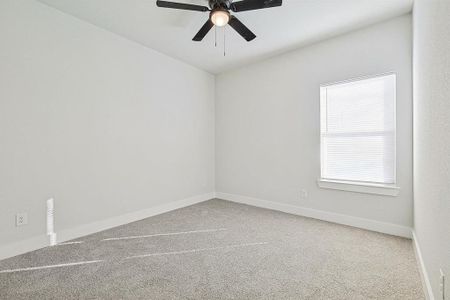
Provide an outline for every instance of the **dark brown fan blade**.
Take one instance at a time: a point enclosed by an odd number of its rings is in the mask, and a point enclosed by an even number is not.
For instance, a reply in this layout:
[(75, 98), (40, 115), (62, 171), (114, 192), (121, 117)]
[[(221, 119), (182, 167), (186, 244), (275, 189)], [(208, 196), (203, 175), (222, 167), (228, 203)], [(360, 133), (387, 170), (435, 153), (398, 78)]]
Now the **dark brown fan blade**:
[(229, 22), (229, 25), (239, 33), (245, 40), (249, 42), (256, 38), (256, 35), (252, 32), (241, 22), (234, 16), (231, 16), (231, 18)]
[(209, 18), (207, 22), (206, 22), (195, 36), (193, 39), (193, 41), (201, 41), (211, 29), (214, 25), (212, 21)]
[(280, 6), (282, 5), (282, 0), (241, 0), (243, 1), (236, 2), (231, 4), (231, 10), (235, 12), (247, 11), (252, 10), (262, 9)]
[(198, 11), (204, 12), (209, 10), (209, 8), (205, 6), (202, 6), (190, 4), (180, 3), (165, 1), (157, 0), (156, 4), (157, 4), (158, 7), (168, 8), (185, 10)]

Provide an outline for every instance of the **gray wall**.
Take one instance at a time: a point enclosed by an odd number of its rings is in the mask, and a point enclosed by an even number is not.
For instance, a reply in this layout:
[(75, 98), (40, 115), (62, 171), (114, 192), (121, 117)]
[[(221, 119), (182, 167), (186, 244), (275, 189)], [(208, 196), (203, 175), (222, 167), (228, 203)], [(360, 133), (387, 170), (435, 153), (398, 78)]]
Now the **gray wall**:
[[(127, 40), (31, 0), (1, 0), (0, 8), (0, 245), (6, 244), (46, 234), (46, 199), (55, 197), (57, 231), (174, 201), (214, 191), (214, 76)], [(28, 212), (29, 226), (15, 227), (14, 219), (16, 212)]]
[(447, 285), (446, 296), (450, 295), (450, 168), (450, 1), (426, 0), (416, 0), (414, 7), (414, 150), (414, 215), (415, 231), (435, 299), (442, 299), (439, 287), (440, 268), (444, 271), (447, 277)]
[[(216, 191), (294, 205), (406, 226), (413, 226), (412, 201), (412, 106), (411, 49), (412, 42), (411, 15), (401, 17), (309, 46), (281, 56), (219, 75), (216, 79)], [(397, 182), (401, 189), (398, 197), (372, 195), (333, 190), (319, 189), (316, 182), (320, 175), (319, 85), (368, 75), (373, 75), (392, 71), (397, 73), (397, 136)], [(309, 195), (305, 200), (301, 198), (300, 189), (306, 189)]]

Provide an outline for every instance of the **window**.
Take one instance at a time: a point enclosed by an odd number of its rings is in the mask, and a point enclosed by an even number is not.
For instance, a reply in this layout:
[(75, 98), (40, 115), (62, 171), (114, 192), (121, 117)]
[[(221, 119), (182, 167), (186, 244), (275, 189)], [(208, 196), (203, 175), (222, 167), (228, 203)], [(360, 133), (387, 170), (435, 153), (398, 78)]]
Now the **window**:
[(322, 86), (320, 90), (321, 126), (321, 180), (327, 180), (360, 184), (385, 185), (393, 185), (396, 181), (396, 119), (395, 115), (396, 101), (396, 74), (390, 74), (376, 77)]

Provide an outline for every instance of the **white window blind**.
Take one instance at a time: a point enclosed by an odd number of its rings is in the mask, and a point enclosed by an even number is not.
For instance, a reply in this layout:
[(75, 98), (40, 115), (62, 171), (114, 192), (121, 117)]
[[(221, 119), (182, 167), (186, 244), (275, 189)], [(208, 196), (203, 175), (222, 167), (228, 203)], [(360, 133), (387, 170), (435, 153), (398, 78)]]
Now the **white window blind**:
[(395, 169), (396, 137), (396, 76), (393, 74), (366, 79), (329, 85), (321, 87), (321, 169), (321, 179), (390, 184), (394, 184), (396, 179)]

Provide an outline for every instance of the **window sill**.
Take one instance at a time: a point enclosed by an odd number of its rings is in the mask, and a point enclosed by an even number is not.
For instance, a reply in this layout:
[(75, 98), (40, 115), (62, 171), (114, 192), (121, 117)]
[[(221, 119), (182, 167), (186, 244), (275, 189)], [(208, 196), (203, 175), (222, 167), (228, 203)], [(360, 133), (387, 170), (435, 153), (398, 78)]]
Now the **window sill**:
[(346, 181), (331, 180), (323, 179), (318, 179), (318, 186), (322, 188), (328, 189), (332, 189), (346, 191), (361, 193), (383, 195), (396, 197), (400, 191), (399, 187), (393, 185), (375, 184)]

